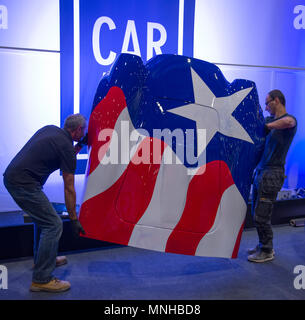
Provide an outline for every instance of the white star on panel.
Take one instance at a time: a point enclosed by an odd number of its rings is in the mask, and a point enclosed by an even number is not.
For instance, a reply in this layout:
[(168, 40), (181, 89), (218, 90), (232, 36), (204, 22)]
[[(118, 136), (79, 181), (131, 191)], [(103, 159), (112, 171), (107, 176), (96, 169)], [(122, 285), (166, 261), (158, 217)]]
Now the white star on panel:
[(241, 125), (232, 115), (233, 112), (249, 93), (252, 89), (252, 87), (241, 90), (229, 96), (221, 97), (216, 97), (206, 84), (191, 67), (191, 71), (193, 86), (195, 101), (194, 103), (189, 104), (168, 110), (170, 112), (192, 120), (196, 121), (197, 137), (201, 136), (199, 131), (206, 130), (206, 141), (197, 138), (197, 148), (198, 156), (203, 152), (210, 141), (218, 131), (224, 135), (253, 143), (253, 141), (245, 129)]

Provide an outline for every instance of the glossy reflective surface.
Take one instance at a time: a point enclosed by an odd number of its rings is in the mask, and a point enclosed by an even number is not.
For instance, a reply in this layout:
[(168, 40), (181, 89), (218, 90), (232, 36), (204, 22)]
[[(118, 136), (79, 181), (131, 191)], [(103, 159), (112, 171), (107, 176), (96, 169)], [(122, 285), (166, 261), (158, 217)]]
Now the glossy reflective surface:
[(246, 212), (253, 169), (258, 161), (264, 144), (264, 121), (254, 82), (239, 79), (230, 84), (215, 65), (196, 59), (173, 55), (157, 55), (144, 66), (140, 57), (128, 54), (121, 54), (110, 71), (101, 81), (97, 90), (89, 123), (90, 160), (87, 170), (86, 189), (80, 213), (80, 220), (88, 237), (132, 246), (160, 251), (203, 256), (236, 257)]

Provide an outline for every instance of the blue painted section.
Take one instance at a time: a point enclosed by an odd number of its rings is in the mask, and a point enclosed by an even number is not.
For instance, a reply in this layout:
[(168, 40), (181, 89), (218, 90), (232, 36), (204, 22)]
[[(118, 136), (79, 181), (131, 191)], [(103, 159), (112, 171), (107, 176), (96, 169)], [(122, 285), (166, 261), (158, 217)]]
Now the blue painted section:
[(73, 114), (74, 80), (74, 56), (73, 23), (73, 0), (60, 0), (60, 49), (61, 53), (60, 66), (61, 71), (60, 73), (61, 93), (60, 91), (61, 122), (61, 126), (63, 126), (64, 120), (68, 115)]

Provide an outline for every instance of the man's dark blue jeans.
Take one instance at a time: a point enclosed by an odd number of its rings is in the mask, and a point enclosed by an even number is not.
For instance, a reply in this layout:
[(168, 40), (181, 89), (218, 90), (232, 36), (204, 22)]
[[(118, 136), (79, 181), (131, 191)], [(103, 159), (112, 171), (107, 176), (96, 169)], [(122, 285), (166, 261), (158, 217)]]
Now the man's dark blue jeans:
[(32, 218), (34, 225), (34, 267), (32, 281), (38, 283), (47, 283), (54, 278), (53, 274), (56, 264), (56, 258), (58, 250), (58, 245), (63, 229), (63, 224), (61, 219), (48, 199), (40, 187), (29, 186), (29, 187), (18, 186), (12, 185), (4, 176), (4, 184), (7, 189), (19, 207)]

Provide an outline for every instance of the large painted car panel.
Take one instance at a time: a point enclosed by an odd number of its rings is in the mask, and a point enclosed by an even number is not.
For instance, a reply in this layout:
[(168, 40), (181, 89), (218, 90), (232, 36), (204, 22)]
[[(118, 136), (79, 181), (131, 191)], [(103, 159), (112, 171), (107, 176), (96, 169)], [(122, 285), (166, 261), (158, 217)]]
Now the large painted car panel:
[(255, 83), (247, 80), (236, 80), (229, 84), (217, 66), (197, 59), (174, 55), (158, 55), (144, 65), (140, 57), (128, 54), (120, 54), (109, 73), (103, 77), (97, 89), (88, 126), (90, 155), (87, 168), (85, 193), (80, 212), (79, 218), (86, 232), (86, 237), (158, 251), (194, 255), (233, 258), (237, 255), (245, 218), (253, 171), (260, 157), (264, 143), (264, 119), (259, 103)]

